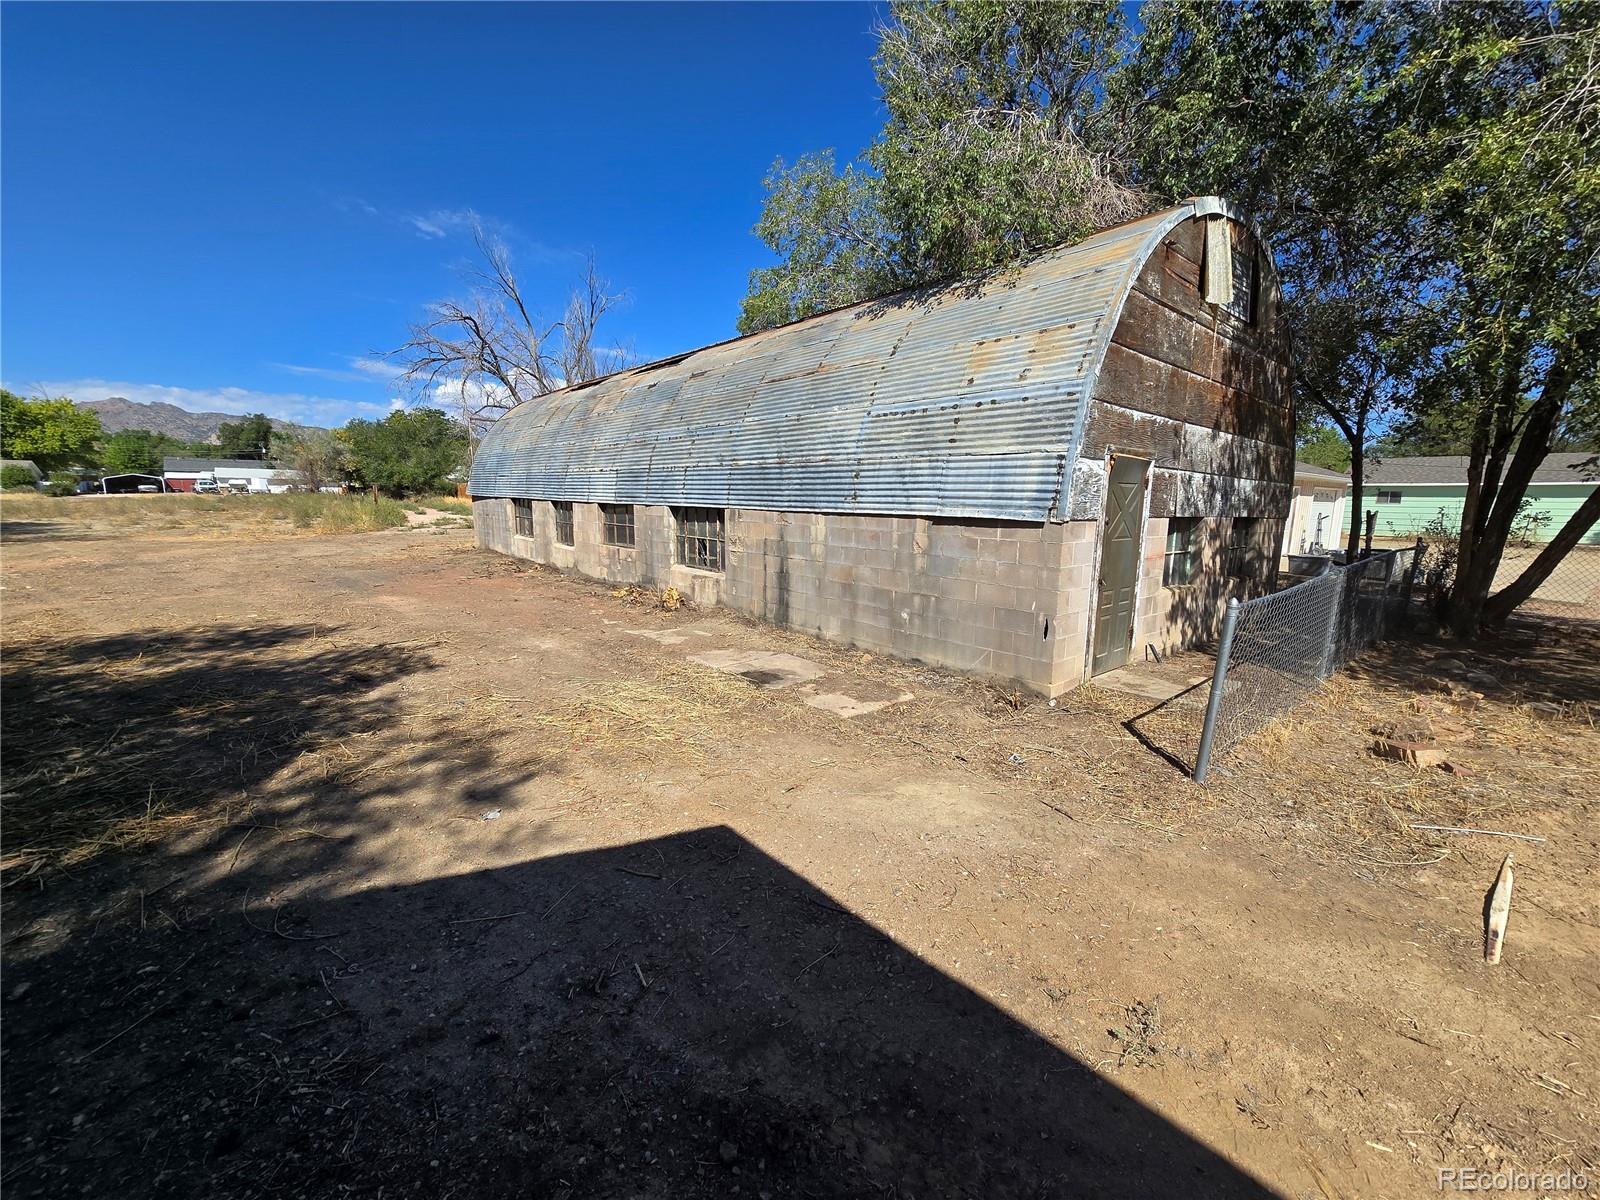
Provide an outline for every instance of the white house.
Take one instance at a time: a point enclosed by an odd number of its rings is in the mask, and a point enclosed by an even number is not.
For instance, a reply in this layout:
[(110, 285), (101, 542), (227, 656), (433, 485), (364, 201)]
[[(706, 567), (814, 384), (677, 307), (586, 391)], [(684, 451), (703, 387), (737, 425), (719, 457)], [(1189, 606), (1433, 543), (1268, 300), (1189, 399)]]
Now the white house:
[(1345, 513), (1350, 484), (1348, 474), (1297, 461), (1294, 468), (1293, 493), (1289, 516), (1284, 528), (1282, 555), (1315, 554), (1336, 549), (1342, 545)]

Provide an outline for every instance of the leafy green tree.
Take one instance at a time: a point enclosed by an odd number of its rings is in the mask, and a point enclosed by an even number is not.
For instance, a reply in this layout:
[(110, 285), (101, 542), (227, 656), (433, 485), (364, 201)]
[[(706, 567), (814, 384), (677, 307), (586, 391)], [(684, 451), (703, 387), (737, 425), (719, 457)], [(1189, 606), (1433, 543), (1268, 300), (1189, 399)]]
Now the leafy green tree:
[(1011, 264), (1043, 248), (1076, 240), (1089, 231), (1136, 215), (1144, 209), (1140, 195), (1118, 180), (1118, 124), (1101, 104), (1106, 72), (1128, 32), (1119, 5), (1103, 2), (1037, 4), (1014, 0), (976, 0), (970, 3), (894, 4), (874, 64), (889, 119), (860, 160), (838, 170), (831, 151), (802, 157), (792, 168), (777, 162), (767, 176), (768, 197), (755, 231), (782, 261), (753, 273), (738, 325), (746, 333), (905, 287), (960, 277)]
[[(1377, 95), (1385, 131), (1382, 166), (1398, 179), (1392, 202), (1411, 216), (1413, 243), (1429, 274), (1408, 344), (1417, 385), (1403, 433), (1458, 441), (1469, 459), (1455, 577), (1443, 615), (1456, 634), (1470, 637), (1482, 623), (1501, 621), (1554, 567), (1542, 554), (1513, 584), (1492, 596), (1494, 580), (1535, 470), (1566, 430), (1583, 427), (1600, 363), (1600, 5), (1535, 3), (1519, 5), (1459, 5), (1410, 9), (1390, 79)], [(1598, 498), (1580, 508), (1551, 538), (1551, 546), (1575, 545), (1600, 514)]]
[(218, 429), (219, 450), (225, 456), (262, 459), (272, 448), (273, 428), (270, 420), (265, 414), (257, 413), (248, 416), (240, 421), (222, 423)]
[(790, 168), (777, 160), (763, 182), (769, 194), (754, 232), (781, 260), (778, 265), (754, 270), (737, 325), (742, 334), (768, 328), (894, 290), (896, 274), (888, 233), (876, 209), (875, 178), (858, 163), (837, 170), (832, 149), (804, 156)]
[(343, 485), (351, 475), (348, 449), (332, 434), (319, 431), (305, 433), (288, 442), (278, 460), (297, 473), (303, 485), (314, 490)]
[(353, 420), (340, 431), (338, 437), (348, 453), (351, 470), (360, 481), (394, 496), (437, 492), (449, 486), (451, 476), (459, 472), (466, 460), (467, 440), (464, 428), (441, 411), (427, 407), (397, 411), (380, 421)]
[(879, 178), (882, 209), (905, 269), (917, 282), (977, 274), (1142, 213), (1145, 202), (1120, 179), (1124, 131), (1117, 111), (1103, 103), (1107, 73), (1122, 55), (1129, 33), (1123, 8), (1110, 0), (1042, 4), (1021, 0), (947, 0), (934, 4), (895, 4), (874, 64), (889, 119), (867, 155)]
[(0, 469), (0, 489), (6, 490), (19, 489), (34, 490), (39, 480), (34, 471), (24, 466), (18, 465), (8, 465)]
[(0, 390), (0, 457), (32, 460), (42, 471), (50, 472), (60, 468), (91, 463), (102, 430), (98, 416), (91, 410), (80, 410), (67, 398), (24, 399), (8, 391)]
[(1317, 423), (1300, 433), (1297, 439), (1296, 457), (1298, 461), (1340, 472), (1349, 472), (1351, 465), (1351, 452), (1350, 443), (1339, 430), (1329, 424)]
[[(1394, 66), (1400, 13), (1377, 5), (1251, 2), (1225, 5), (1191, 0), (1164, 0), (1141, 9), (1142, 34), (1110, 81), (1108, 97), (1133, 123), (1135, 177), (1164, 203), (1191, 194), (1218, 193), (1236, 201), (1259, 222), (1279, 268), (1283, 318), (1291, 336), (1297, 408), (1336, 428), (1348, 442), (1353, 508), (1361, 510), (1366, 450), (1408, 401), (1410, 368), (1397, 346), (1412, 321), (1420, 276), (1406, 243), (1406, 216), (1389, 202), (1391, 172), (1376, 165), (1383, 129), (1374, 116), (1374, 90)], [(1349, 551), (1358, 547), (1359, 523), (1353, 521)]]
[[(1305, 335), (1293, 340), (1299, 398), (1361, 450), (1400, 402), (1404, 384), (1391, 347), (1407, 318), (1401, 259), (1385, 254), (1388, 213), (1350, 179), (1371, 179), (1376, 130), (1364, 116), (1371, 84), (1392, 45), (1376, 10), (1347, 5), (1216, 4), (1208, 0), (1169, 0), (1144, 6), (1136, 36), (1115, 4), (985, 2), (969, 4), (896, 5), (875, 61), (889, 119), (860, 164), (836, 171), (829, 156), (812, 156), (768, 176), (768, 201), (756, 230), (782, 261), (753, 273), (739, 328), (747, 332), (899, 287), (983, 271), (1183, 197), (1216, 192), (1235, 199), (1260, 220), (1278, 256), (1288, 324)], [(1357, 453), (1349, 464), (1358, 505), (1363, 461)]]
[(136, 473), (159, 474), (162, 470), (164, 457), (190, 453), (190, 445), (168, 435), (140, 429), (128, 429), (109, 434), (103, 438), (100, 451), (101, 462), (108, 473)]

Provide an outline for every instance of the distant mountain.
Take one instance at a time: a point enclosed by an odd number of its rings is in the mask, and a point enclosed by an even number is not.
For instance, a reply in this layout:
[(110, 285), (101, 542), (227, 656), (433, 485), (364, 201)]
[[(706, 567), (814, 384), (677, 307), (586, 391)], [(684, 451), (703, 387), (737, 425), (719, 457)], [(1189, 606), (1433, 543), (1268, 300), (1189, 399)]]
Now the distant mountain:
[[(110, 397), (103, 400), (75, 403), (77, 408), (95, 412), (106, 432), (116, 432), (128, 429), (141, 429), (170, 436), (183, 441), (202, 442), (215, 440), (221, 423), (241, 421), (241, 415), (218, 412), (192, 412), (164, 402), (138, 403), (122, 397)], [(288, 433), (314, 430), (318, 427), (302, 426), (273, 418), (272, 424), (275, 429)]]

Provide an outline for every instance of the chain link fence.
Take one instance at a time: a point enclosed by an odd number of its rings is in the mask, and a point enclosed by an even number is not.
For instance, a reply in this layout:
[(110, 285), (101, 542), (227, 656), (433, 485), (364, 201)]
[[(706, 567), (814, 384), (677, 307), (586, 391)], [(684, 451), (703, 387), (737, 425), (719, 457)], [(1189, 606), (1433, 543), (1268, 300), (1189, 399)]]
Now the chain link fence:
[(1424, 546), (1420, 539), (1413, 547), (1376, 553), (1344, 566), (1330, 563), (1324, 573), (1283, 590), (1244, 602), (1230, 601), (1225, 617), (1193, 778), (1203, 783), (1213, 757), (1229, 749), (1250, 733), (1300, 704), (1321, 682), (1347, 662), (1398, 630), (1407, 617)]
[[(1517, 612), (1528, 616), (1549, 617), (1600, 624), (1600, 531), (1564, 554), (1528, 598), (1517, 607)], [(1429, 537), (1426, 556), (1418, 577), (1418, 590), (1434, 605), (1453, 583), (1457, 552), (1453, 539)], [(1490, 594), (1512, 585), (1534, 562), (1545, 546), (1540, 544), (1512, 541), (1505, 546)]]

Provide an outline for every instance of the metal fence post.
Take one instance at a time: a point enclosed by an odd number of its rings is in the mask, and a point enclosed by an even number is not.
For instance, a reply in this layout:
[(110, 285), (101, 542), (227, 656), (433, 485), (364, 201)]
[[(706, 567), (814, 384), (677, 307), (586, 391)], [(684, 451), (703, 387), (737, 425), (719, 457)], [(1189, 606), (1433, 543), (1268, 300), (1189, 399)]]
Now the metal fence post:
[(1408, 606), (1414, 594), (1416, 582), (1422, 569), (1426, 551), (1426, 543), (1422, 537), (1418, 536), (1415, 542), (1412, 559), (1405, 583), (1405, 598)]
[(1194, 778), (1197, 783), (1204, 783), (1208, 772), (1228, 663), (1241, 606), (1237, 597), (1232, 597), (1228, 603), (1219, 642), (1213, 678), (1197, 755)]

